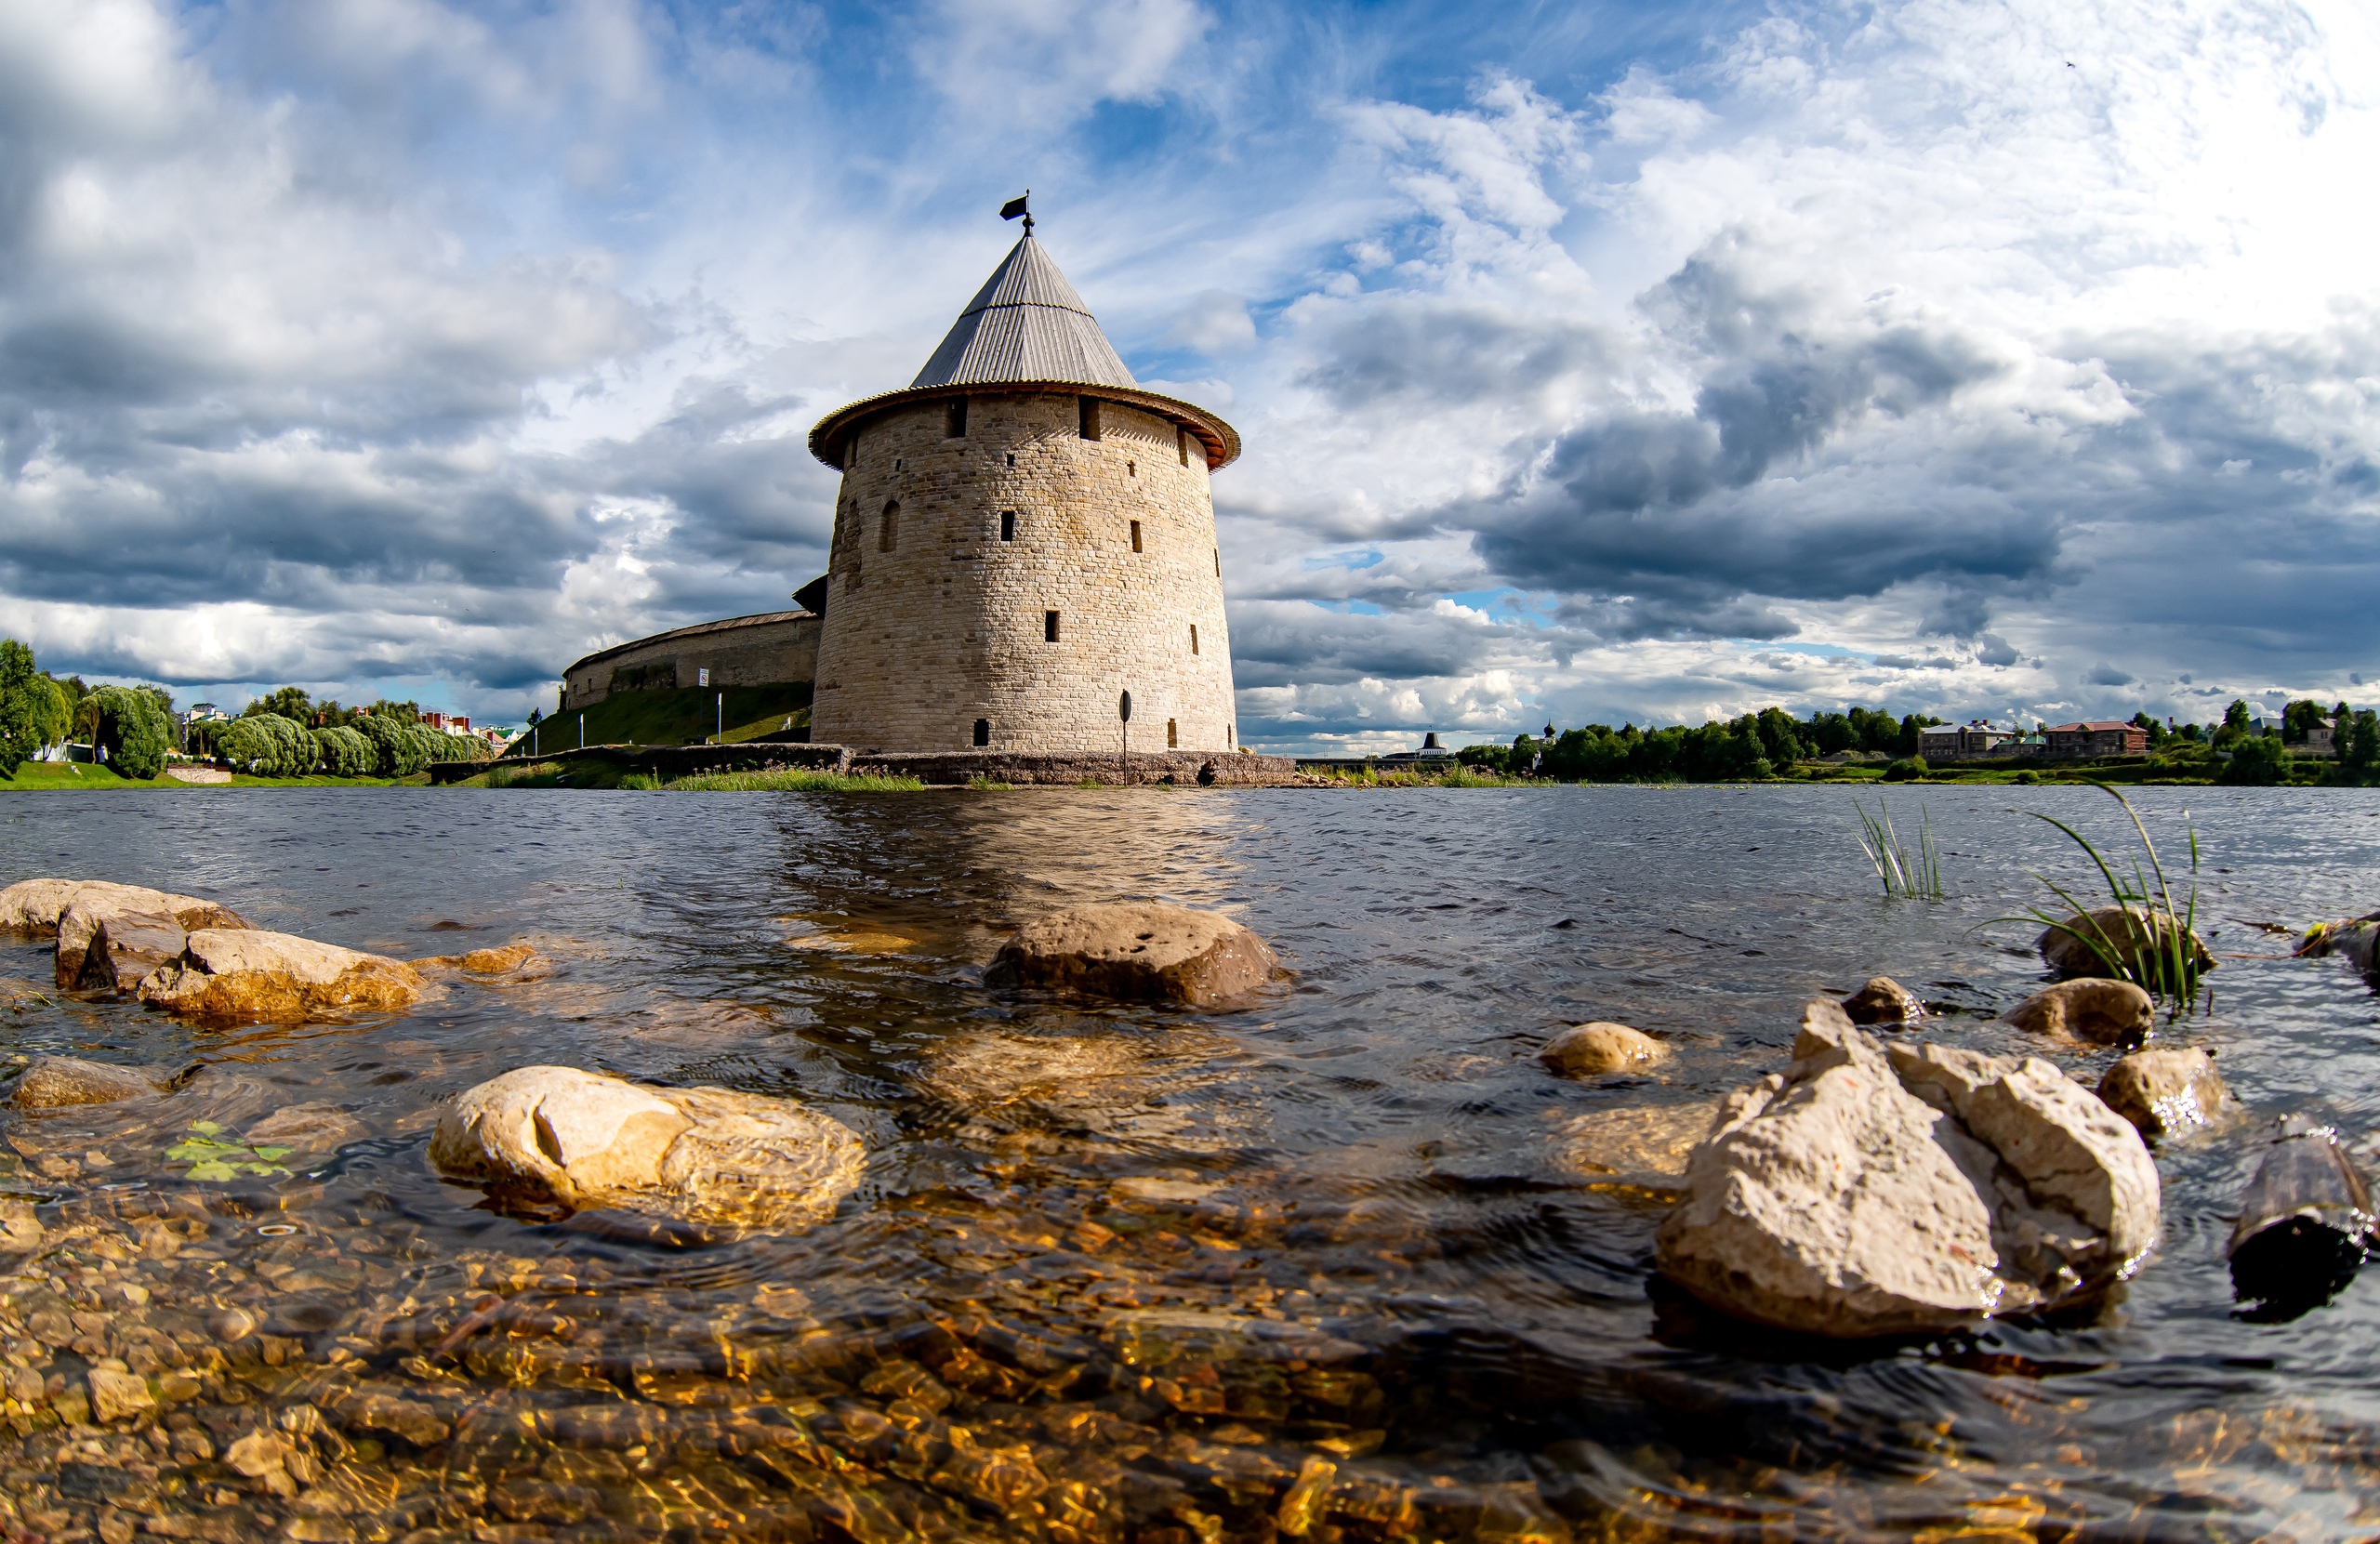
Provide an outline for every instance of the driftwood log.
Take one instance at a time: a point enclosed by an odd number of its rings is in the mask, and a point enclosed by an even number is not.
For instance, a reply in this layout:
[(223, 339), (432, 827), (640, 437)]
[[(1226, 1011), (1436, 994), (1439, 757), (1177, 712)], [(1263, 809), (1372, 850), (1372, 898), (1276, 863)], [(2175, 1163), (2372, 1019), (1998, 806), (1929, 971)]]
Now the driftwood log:
[(2312, 1307), (2326, 1300), (2354, 1276), (2376, 1234), (2370, 1190), (2333, 1129), (2294, 1115), (2281, 1121), (2274, 1145), (2264, 1157), (2245, 1189), (2228, 1252), (2235, 1290), (2241, 1300), (2264, 1303), (2279, 1309)]

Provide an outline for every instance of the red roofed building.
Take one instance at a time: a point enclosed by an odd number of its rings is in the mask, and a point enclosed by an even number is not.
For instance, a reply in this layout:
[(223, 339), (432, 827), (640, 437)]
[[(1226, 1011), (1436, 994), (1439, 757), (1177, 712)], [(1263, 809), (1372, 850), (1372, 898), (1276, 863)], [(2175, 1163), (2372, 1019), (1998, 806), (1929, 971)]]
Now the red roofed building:
[(2148, 731), (2133, 723), (2118, 721), (2090, 721), (2054, 726), (2044, 731), (2047, 755), (2054, 758), (2082, 758), (2116, 755), (2145, 755), (2149, 750)]

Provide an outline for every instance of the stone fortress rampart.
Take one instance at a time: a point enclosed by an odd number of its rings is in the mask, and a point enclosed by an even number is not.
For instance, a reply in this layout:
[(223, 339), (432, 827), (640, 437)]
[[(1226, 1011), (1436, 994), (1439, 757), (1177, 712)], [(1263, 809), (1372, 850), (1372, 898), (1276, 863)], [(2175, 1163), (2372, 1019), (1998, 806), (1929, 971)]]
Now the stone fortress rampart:
[(572, 664), (564, 673), (562, 709), (583, 711), (620, 691), (690, 688), (704, 684), (720, 688), (806, 682), (814, 680), (821, 626), (818, 615), (800, 609), (762, 614), (690, 626), (598, 651)]
[(896, 749), (1105, 750), (1119, 745), (1118, 693), (1133, 695), (1132, 740), (1139, 748), (1220, 751), (1236, 748), (1230, 653), (1205, 443), (1186, 429), (1140, 406), (1081, 391), (1014, 393), (977, 390), (909, 402), (863, 420), (846, 439), (813, 719), (816, 739)]

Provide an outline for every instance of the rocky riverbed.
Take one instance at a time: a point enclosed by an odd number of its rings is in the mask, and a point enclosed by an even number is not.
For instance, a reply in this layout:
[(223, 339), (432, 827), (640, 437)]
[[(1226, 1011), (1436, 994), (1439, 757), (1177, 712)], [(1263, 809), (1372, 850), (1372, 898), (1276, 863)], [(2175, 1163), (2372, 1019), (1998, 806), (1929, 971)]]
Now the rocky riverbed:
[[(2259, 792), (2202, 817), (2215, 1003), (2180, 1020), (2019, 1023), (2001, 1018), (2048, 983), (2029, 929), (1979, 927), (2038, 894), (2021, 870), (2066, 861), (1991, 805), (1933, 807), (1954, 892), (1936, 906), (1872, 895), (1847, 820), (1825, 790), (1589, 790), (1341, 799), (1238, 792), (854, 800), (722, 796), (658, 813), (628, 795), (501, 796), (402, 817), (331, 793), (197, 811), (28, 811), (0, 879), (94, 873), (224, 906), (242, 924), (393, 961), (418, 979), (407, 1001), (301, 1001), (259, 1016), (56, 979), (55, 943), (19, 934), (0, 966), (13, 1089), (60, 1055), (137, 1071), (129, 1098), (0, 1113), (0, 1520), (16, 1537), (376, 1539), (1046, 1537), (1057, 1541), (1722, 1537), (2339, 1537), (2367, 1526), (2380, 1434), (2363, 1410), (2376, 1315), (2360, 1278), (2282, 1318), (2235, 1300), (2225, 1262), (2230, 1219), (2277, 1114), (2312, 1112), (2358, 1145), (2371, 1124), (2373, 999), (2349, 958), (2288, 959), (2296, 929), (2368, 910), (2372, 809)], [(2153, 1118), (2158, 1241), (2132, 1273), (2061, 1316), (2006, 1318), (1879, 1344), (1778, 1337), (1659, 1276), (1657, 1241), (1723, 1098), (1793, 1063), (1812, 998), (1855, 995), (1880, 1067), (1897, 1045), (2038, 1065)], [(501, 1185), (434, 1158), (440, 1121), (519, 1069), (555, 1066), (617, 1078), (668, 1108), (625, 1204)], [(1069, 906), (1151, 896), (1245, 921), (1269, 945), (1258, 971), (1190, 1006), (1087, 995), (1113, 971), (989, 971), (1004, 945)], [(851, 1166), (820, 1169), (823, 1202), (756, 1218), (710, 1214), (664, 1172), (707, 1088), (740, 1116), (799, 1107), (849, 1135)], [(2084, 795), (2041, 790), (2045, 808), (2092, 819)]]

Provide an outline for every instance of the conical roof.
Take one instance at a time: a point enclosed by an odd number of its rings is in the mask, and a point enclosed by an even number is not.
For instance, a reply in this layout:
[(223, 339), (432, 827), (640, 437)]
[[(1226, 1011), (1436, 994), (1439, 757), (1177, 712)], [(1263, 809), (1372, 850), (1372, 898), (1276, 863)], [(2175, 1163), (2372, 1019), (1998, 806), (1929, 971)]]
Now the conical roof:
[(1137, 383), (1061, 271), (1028, 233), (1010, 252), (963, 311), (910, 388), (1010, 382), (1060, 382), (1134, 389)]

